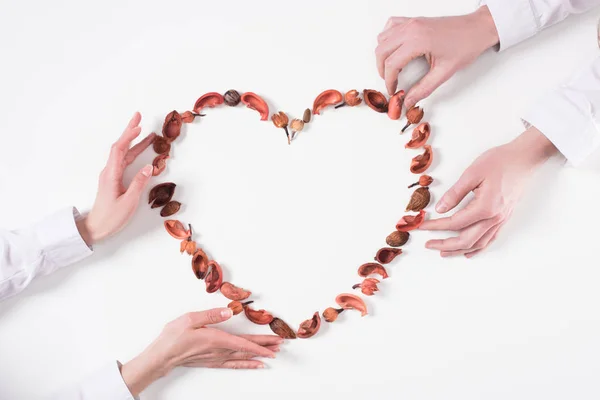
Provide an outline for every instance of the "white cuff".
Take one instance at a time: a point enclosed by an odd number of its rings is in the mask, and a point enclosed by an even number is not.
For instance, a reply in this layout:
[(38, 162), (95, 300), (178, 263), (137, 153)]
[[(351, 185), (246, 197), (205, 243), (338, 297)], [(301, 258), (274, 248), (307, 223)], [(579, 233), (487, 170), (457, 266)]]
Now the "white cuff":
[(539, 30), (538, 24), (532, 8), (530, 0), (482, 0), (479, 4), (487, 5), (493, 18), (499, 37), (500, 51), (513, 46), (535, 35)]

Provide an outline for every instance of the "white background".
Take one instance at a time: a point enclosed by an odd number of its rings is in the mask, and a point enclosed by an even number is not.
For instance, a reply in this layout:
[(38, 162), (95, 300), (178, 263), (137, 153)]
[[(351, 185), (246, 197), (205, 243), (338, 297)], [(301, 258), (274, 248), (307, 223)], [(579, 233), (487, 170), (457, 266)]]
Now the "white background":
[[(135, 110), (143, 113), (143, 134), (159, 129), (168, 110), (189, 110), (201, 93), (233, 89), (261, 93), (272, 107), (299, 117), (322, 89), (385, 88), (375, 69), (375, 39), (389, 16), (446, 15), (472, 11), (475, 1), (269, 1), (175, 2), (58, 0), (50, 2), (3, 2), (0, 17), (0, 125), (2, 153), (0, 160), (0, 203), (2, 227), (21, 227), (67, 205), (87, 210), (93, 202), (97, 177), (114, 142)], [(369, 298), (370, 316), (348, 313), (336, 324), (324, 326), (316, 338), (288, 343), (265, 371), (179, 370), (150, 387), (143, 397), (151, 399), (229, 398), (323, 398), (341, 392), (346, 398), (461, 399), (599, 399), (600, 331), (597, 211), (600, 190), (598, 170), (593, 164), (575, 171), (556, 158), (539, 172), (507, 227), (489, 251), (474, 259), (443, 259), (422, 245), (436, 235), (417, 231), (377, 297)], [(208, 110), (206, 119), (187, 127), (174, 148), (167, 173), (153, 182), (177, 181), (176, 198), (186, 205), (178, 217), (195, 225), (201, 245), (224, 266), (228, 279), (255, 292), (257, 305), (273, 311), (294, 326), (334, 303), (334, 297), (359, 281), (355, 268), (372, 258), (400, 216), (411, 193), (405, 187), (415, 179), (407, 169), (414, 154), (402, 148), (408, 136), (398, 136), (399, 124), (364, 107), (325, 112), (289, 147), (282, 132), (241, 106)], [(227, 304), (221, 295), (207, 295), (190, 270), (188, 257), (178, 255), (178, 243), (164, 232), (159, 214), (143, 204), (130, 226), (120, 235), (98, 246), (93, 257), (33, 283), (23, 294), (0, 304), (0, 398), (29, 399), (67, 385), (114, 359), (126, 361), (142, 350), (167, 322), (185, 312)], [(426, 118), (433, 124), (433, 195), (437, 200), (476, 156), (486, 149), (509, 140), (521, 132), (520, 112), (597, 54), (595, 25), (598, 11), (570, 20), (507, 52), (486, 54), (425, 102)], [(234, 332), (269, 332), (239, 317), (223, 327)], [(405, 83), (422, 69), (417, 63), (400, 79)], [(154, 157), (150, 150), (135, 167), (139, 168)]]

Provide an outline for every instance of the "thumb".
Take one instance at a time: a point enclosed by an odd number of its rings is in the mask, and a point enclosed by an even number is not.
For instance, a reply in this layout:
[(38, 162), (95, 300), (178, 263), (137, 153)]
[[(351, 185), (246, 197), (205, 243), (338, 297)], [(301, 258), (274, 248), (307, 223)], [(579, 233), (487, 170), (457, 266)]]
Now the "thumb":
[(436, 206), (436, 211), (439, 213), (445, 213), (451, 210), (461, 202), (467, 194), (476, 188), (480, 182), (473, 173), (472, 174), (468, 169), (459, 179), (442, 197)]
[(428, 97), (442, 84), (450, 78), (451, 74), (444, 69), (439, 67), (434, 67), (418, 82), (408, 91), (405, 102), (406, 109), (409, 109), (415, 105), (420, 101)]
[(189, 313), (188, 317), (192, 328), (200, 328), (206, 325), (217, 324), (225, 321), (231, 318), (233, 314), (230, 308), (216, 308), (212, 309), (203, 311)]
[(137, 173), (126, 192), (127, 195), (139, 200), (140, 197), (144, 189), (147, 185), (152, 175), (153, 171), (153, 166), (149, 164), (144, 167)]

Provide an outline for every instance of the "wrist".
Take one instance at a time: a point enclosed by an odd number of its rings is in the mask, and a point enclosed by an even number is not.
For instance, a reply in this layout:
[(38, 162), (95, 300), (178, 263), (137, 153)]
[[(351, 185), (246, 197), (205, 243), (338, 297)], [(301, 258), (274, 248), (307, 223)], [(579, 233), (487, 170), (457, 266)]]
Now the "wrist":
[(80, 235), (87, 245), (91, 247), (96, 241), (93, 236), (92, 231), (90, 228), (88, 218), (86, 215), (85, 217), (81, 218), (76, 221), (76, 226), (78, 230)]
[(522, 154), (523, 158), (533, 166), (537, 166), (546, 162), (551, 156), (555, 155), (558, 151), (552, 142), (540, 131), (534, 127), (530, 127), (510, 143), (517, 149), (517, 154)]
[(470, 22), (475, 30), (475, 34), (474, 39), (479, 41), (481, 44), (481, 50), (482, 52), (498, 44), (499, 42), (499, 35), (492, 15), (488, 7), (483, 5), (470, 15), (471, 20)]
[(168, 374), (173, 369), (168, 363), (162, 362), (147, 349), (139, 355), (123, 365), (121, 369), (121, 374), (125, 383), (133, 396), (136, 397), (152, 383)]

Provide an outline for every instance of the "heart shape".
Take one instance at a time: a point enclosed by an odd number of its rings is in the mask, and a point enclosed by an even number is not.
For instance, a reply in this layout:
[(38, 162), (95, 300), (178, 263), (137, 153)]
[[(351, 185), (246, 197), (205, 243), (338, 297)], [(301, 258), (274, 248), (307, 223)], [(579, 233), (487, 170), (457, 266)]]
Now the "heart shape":
[[(219, 292), (231, 301), (228, 305), (235, 315), (243, 312), (250, 321), (259, 325), (269, 325), (273, 332), (285, 339), (306, 338), (314, 336), (319, 330), (321, 323), (321, 313), (316, 312), (295, 330), (281, 319), (262, 309), (256, 310), (251, 307), (252, 300), (248, 300), (252, 293), (225, 280), (219, 263), (211, 258), (192, 240), (193, 234), (192, 224), (185, 225), (177, 219), (166, 219), (163, 225), (171, 236), (181, 241), (180, 252), (191, 256), (192, 271), (197, 279), (204, 280), (208, 294)], [(421, 186), (413, 192), (405, 211), (419, 212), (415, 215), (405, 215), (397, 223), (395, 229), (386, 239), (387, 247), (380, 248), (376, 253), (373, 261), (362, 264), (358, 269), (358, 275), (364, 280), (351, 288), (360, 290), (365, 295), (370, 296), (377, 292), (380, 281), (372, 276), (379, 276), (381, 280), (389, 277), (385, 266), (402, 254), (402, 248), (407, 242), (411, 231), (419, 227), (425, 218), (425, 208), (430, 202), (429, 186), (433, 180), (429, 175), (422, 175), (418, 181), (408, 187)], [(180, 136), (183, 125), (193, 123), (196, 118), (205, 116), (203, 110), (223, 105), (234, 107), (241, 103), (258, 112), (263, 122), (269, 120), (269, 107), (261, 97), (251, 91), (240, 95), (236, 90), (230, 90), (223, 94), (212, 92), (206, 93), (195, 102), (193, 110), (180, 113), (174, 110), (165, 117), (161, 135), (157, 135), (153, 147), (157, 155), (153, 162), (155, 176), (160, 175), (166, 168), (172, 144)], [(397, 120), (401, 118), (404, 95), (402, 90), (389, 98), (375, 90), (367, 89), (360, 93), (356, 90), (350, 90), (344, 94), (331, 88), (316, 96), (312, 109), (306, 109), (302, 118), (290, 120), (282, 110), (270, 116), (275, 127), (284, 129), (289, 145), (299, 132), (326, 108), (355, 107), (363, 102), (376, 112), (387, 114), (390, 119)], [(411, 173), (422, 174), (429, 168), (433, 159), (432, 149), (427, 143), (431, 133), (431, 126), (426, 122), (420, 123), (424, 115), (424, 111), (417, 106), (406, 111), (407, 124), (401, 129), (403, 133), (411, 124), (419, 124), (414, 130), (411, 138), (405, 147), (411, 149), (424, 148), (424, 153), (413, 158), (410, 167)], [(161, 208), (160, 215), (165, 218), (170, 217), (179, 211), (181, 204), (173, 199), (176, 183), (166, 182), (154, 186), (148, 195), (151, 208)], [(339, 308), (329, 307), (322, 312), (323, 318), (328, 322), (334, 322), (340, 313), (349, 309), (358, 310), (363, 316), (368, 314), (367, 306), (363, 299), (355, 294), (343, 293), (335, 298)]]

